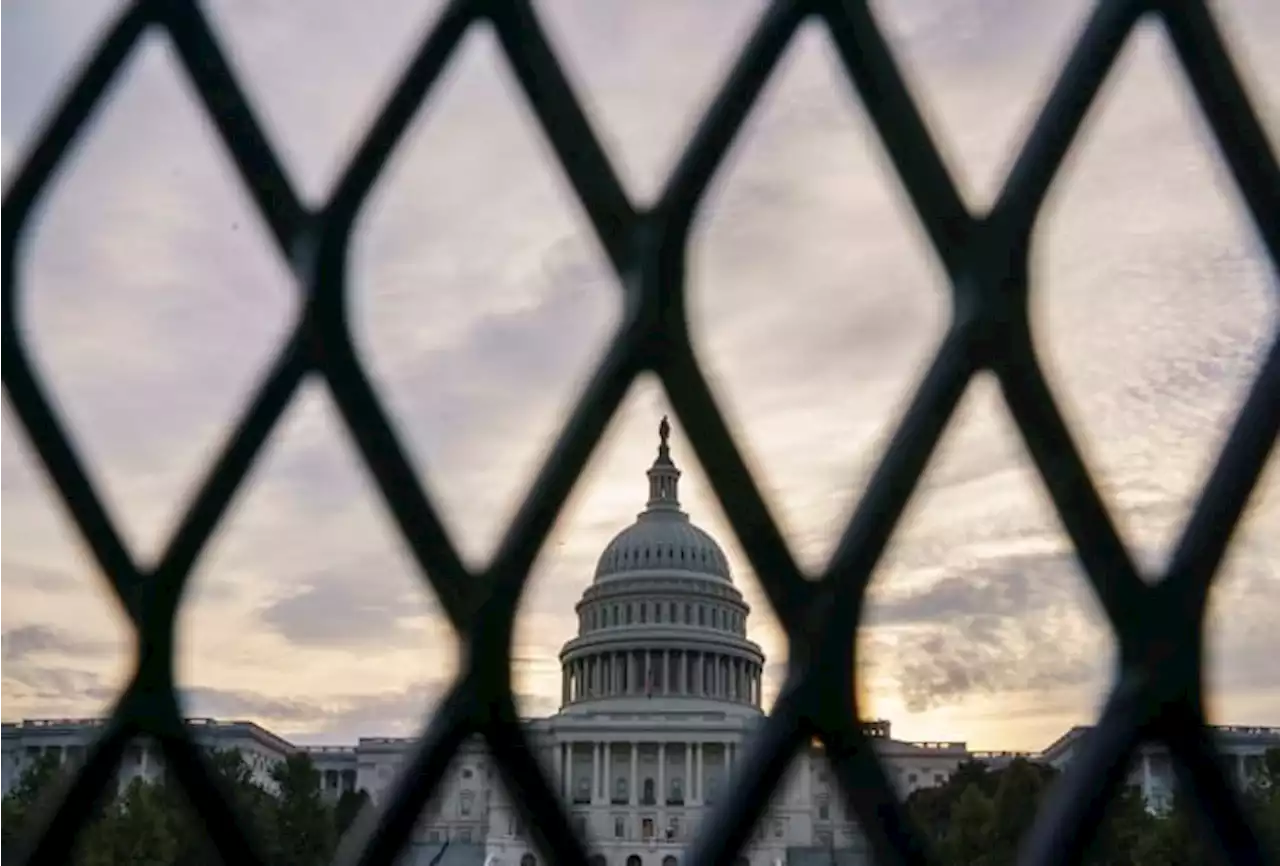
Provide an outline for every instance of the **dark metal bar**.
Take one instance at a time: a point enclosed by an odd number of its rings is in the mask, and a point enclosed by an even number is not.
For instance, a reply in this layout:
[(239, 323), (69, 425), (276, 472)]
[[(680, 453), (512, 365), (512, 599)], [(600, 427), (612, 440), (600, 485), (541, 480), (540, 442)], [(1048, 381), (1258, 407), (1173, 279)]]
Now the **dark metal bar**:
[(1004, 340), (992, 363), (1013, 418), (1070, 538), (1094, 592), (1121, 639), (1121, 653), (1127, 652), (1123, 624), (1140, 622), (1148, 591), (1118, 533), (1058, 409), (1035, 356), (1024, 308), (1021, 321), (1003, 329)]
[(477, 2), (473, 0), (451, 0), (438, 21), (434, 23), (421, 46), (340, 177), (324, 210), (323, 219), (329, 230), (345, 235), (369, 193), (423, 102), (477, 14)]
[(189, 76), (197, 97), (205, 108), (225, 147), (234, 159), (241, 178), (265, 219), (277, 245), (288, 259), (308, 215), (249, 103), (248, 97), (232, 72), (199, 4), (192, 2), (164, 2), (159, 5), (161, 18), (172, 38), (183, 67)]
[(547, 42), (542, 26), (527, 0), (490, 0), (490, 16), (514, 73), (588, 216), (617, 273), (622, 274), (628, 269), (632, 253), (631, 237), (635, 227), (636, 213), (557, 59)]
[(758, 578), (789, 637), (802, 633), (804, 610), (811, 596), (811, 590), (769, 510), (715, 403), (709, 387), (698, 366), (690, 355), (670, 363), (669, 371), (660, 376), (676, 415), (689, 433), (690, 443), (711, 484), (737, 538), (745, 550)]
[(1017, 157), (991, 211), (1010, 224), (1023, 227), (1026, 238), (1030, 237), (1048, 191), (1117, 57), (1146, 6), (1145, 0), (1100, 0), (1061, 72)]
[(722, 163), (729, 147), (808, 10), (808, 4), (800, 0), (775, 0), (750, 37), (712, 104), (702, 119), (660, 194), (654, 210), (667, 216), (671, 222), (666, 226), (672, 237), (681, 239), (681, 246), (711, 179)]
[(906, 85), (889, 48), (864, 0), (823, 0), (822, 11), (841, 60), (863, 104), (880, 135), (888, 158), (892, 162), (934, 247), (951, 277), (956, 280), (966, 266), (962, 254), (974, 222)]

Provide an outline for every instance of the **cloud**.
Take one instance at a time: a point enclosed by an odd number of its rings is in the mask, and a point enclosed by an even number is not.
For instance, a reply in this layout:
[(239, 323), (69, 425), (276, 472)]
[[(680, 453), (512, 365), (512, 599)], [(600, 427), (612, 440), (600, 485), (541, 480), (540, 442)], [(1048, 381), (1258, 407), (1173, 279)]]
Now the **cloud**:
[(400, 592), (388, 592), (384, 581), (355, 581), (349, 572), (315, 579), (301, 587), (298, 592), (267, 605), (260, 613), (262, 621), (291, 643), (305, 647), (353, 648), (373, 644), (388, 645), (410, 632), (404, 620), (413, 613), (413, 601), (420, 601), (426, 590), (413, 593), (400, 586)]
[(25, 663), (31, 656), (49, 654), (77, 656), (90, 656), (109, 651), (113, 646), (105, 641), (85, 638), (49, 625), (32, 624), (6, 629), (3, 633), (3, 659), (6, 665)]
[(280, 733), (298, 745), (339, 738), (352, 741), (361, 736), (407, 736), (419, 734), (426, 726), (424, 711), (442, 695), (445, 684), (437, 681), (418, 681), (392, 692), (343, 694), (327, 696), (322, 700), (304, 696), (268, 695), (250, 690), (198, 687), (184, 688), (181, 693), (184, 711), (191, 716), (254, 721)]
[(883, 590), (872, 595), (866, 625), (879, 643), (868, 653), (875, 665), (875, 675), (893, 682), (907, 710), (917, 714), (940, 706), (961, 704), (973, 696), (1025, 690), (1049, 693), (1056, 689), (1095, 685), (1104, 679), (1110, 649), (1105, 627), (1074, 558), (1067, 553), (1010, 555), (976, 562), (918, 587), (898, 592)]

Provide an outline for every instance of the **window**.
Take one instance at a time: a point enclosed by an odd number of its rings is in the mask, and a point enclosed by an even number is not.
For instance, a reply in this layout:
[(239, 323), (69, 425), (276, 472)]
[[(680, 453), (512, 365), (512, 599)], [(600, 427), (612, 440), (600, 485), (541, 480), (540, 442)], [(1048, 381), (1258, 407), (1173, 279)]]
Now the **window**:
[(668, 609), (669, 619), (670, 623), (678, 623), (678, 611), (676, 602), (671, 602)]
[(685, 624), (692, 624), (692, 606), (688, 603), (684, 603), (684, 620)]
[(576, 835), (580, 838), (584, 838), (587, 834), (587, 819), (585, 815), (578, 813), (572, 814), (571, 823)]
[(934, 785), (942, 785), (945, 781), (945, 775), (942, 773), (935, 773), (933, 779), (934, 777)]
[(642, 838), (646, 840), (652, 839), (654, 835), (654, 819), (650, 817), (642, 818)]
[(632, 604), (628, 604), (626, 607), (626, 624), (633, 624), (633, 617), (634, 613)]
[(615, 816), (614, 821), (614, 837), (617, 839), (626, 839), (626, 821), (625, 817), (619, 816)]
[(458, 833), (458, 840), (464, 843), (470, 843), (472, 840), (472, 832), (470, 828), (462, 828)]
[(472, 811), (473, 799), (473, 794), (469, 792), (465, 792), (461, 795), (460, 802), (460, 814), (465, 817), (470, 815)]
[(830, 806), (828, 801), (824, 798), (819, 801), (818, 813), (819, 820), (825, 821), (830, 820)]
[(774, 836), (781, 839), (784, 835), (784, 822), (780, 819), (775, 819), (773, 824)]
[(642, 803), (646, 805), (655, 805), (654, 780), (651, 778), (646, 778), (643, 783), (642, 794)]
[(706, 611), (705, 606), (699, 605), (698, 610), (698, 625), (702, 626), (706, 624)]
[(648, 604), (642, 602), (639, 606), (639, 623), (647, 623), (647, 618)]
[(678, 777), (674, 777), (671, 782), (667, 801), (669, 805), (684, 805), (682, 778)]
[(627, 779), (624, 777), (618, 777), (616, 781), (614, 798), (613, 802), (616, 804), (624, 804), (628, 802), (628, 796), (629, 796)]
[(664, 838), (668, 841), (674, 841), (678, 839), (680, 827), (678, 818), (673, 816), (669, 819)]
[(574, 803), (586, 803), (590, 802), (591, 796), (591, 781), (587, 778), (580, 778), (577, 783)]
[(462, 778), (465, 779), (471, 779), (473, 776), (473, 770), (469, 767), (464, 767), (461, 772)]
[(908, 782), (911, 784), (915, 784), (917, 781), (917, 773), (910, 773), (908, 776)]

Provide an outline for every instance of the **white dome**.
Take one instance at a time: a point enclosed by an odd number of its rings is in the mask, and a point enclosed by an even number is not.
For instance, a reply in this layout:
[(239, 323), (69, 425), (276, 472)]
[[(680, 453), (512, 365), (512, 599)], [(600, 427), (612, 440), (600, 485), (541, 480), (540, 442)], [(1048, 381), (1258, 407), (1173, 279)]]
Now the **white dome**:
[(634, 524), (620, 532), (606, 547), (598, 561), (595, 576), (597, 581), (621, 575), (659, 571), (681, 571), (713, 576), (727, 581), (731, 580), (730, 567), (726, 556), (715, 540), (706, 532), (692, 523), (686, 515), (678, 511), (663, 510), (643, 512)]

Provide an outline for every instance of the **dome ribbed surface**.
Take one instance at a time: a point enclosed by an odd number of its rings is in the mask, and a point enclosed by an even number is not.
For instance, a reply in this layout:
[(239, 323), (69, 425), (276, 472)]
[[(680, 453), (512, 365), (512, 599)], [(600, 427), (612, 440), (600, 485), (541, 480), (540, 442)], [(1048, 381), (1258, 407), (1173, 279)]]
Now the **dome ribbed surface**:
[(728, 560), (721, 548), (709, 534), (692, 523), (682, 512), (648, 512), (642, 513), (635, 523), (618, 534), (605, 548), (598, 562), (595, 576), (597, 580), (625, 574), (670, 570), (679, 570), (731, 580)]

